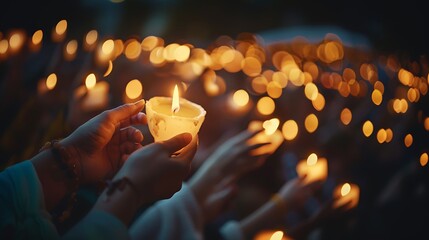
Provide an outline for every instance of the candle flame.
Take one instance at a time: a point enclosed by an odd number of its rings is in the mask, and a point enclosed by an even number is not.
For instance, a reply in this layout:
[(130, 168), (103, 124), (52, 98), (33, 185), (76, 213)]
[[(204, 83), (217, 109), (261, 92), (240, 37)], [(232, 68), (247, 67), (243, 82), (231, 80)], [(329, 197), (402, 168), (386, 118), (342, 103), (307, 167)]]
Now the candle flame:
[(94, 73), (89, 74), (86, 78), (85, 83), (85, 84), (88, 90), (94, 88), (94, 87), (96, 84), (96, 78)]
[(345, 185), (344, 183), (341, 189), (341, 196), (345, 196), (350, 193), (351, 187), (349, 183), (345, 183)]
[(272, 119), (264, 121), (263, 123), (263, 127), (265, 130), (265, 134), (270, 135), (274, 134), (278, 127), (280, 122), (278, 118), (272, 118)]
[(317, 163), (318, 157), (315, 153), (313, 153), (309, 155), (307, 159), (307, 165), (312, 166), (310, 165), (315, 165)]
[(284, 233), (281, 231), (278, 231), (274, 232), (270, 238), (270, 240), (281, 240), (283, 237)]
[(177, 113), (180, 109), (179, 98), (179, 94), (177, 85), (175, 85), (174, 92), (173, 91), (172, 107), (172, 111), (173, 113)]

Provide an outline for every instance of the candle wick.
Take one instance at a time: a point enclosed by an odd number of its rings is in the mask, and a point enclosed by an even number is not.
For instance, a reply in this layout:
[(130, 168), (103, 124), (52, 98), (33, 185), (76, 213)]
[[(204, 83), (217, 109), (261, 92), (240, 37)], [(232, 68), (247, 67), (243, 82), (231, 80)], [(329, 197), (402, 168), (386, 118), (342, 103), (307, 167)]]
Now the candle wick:
[(177, 113), (179, 111), (179, 107), (177, 107), (173, 109), (173, 113)]

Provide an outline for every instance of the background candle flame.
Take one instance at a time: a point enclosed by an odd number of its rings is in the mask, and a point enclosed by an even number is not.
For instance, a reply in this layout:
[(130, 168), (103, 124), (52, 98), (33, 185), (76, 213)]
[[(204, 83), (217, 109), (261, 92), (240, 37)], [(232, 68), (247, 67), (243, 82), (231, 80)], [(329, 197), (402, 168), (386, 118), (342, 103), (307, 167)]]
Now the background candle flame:
[(172, 103), (172, 111), (173, 113), (177, 113), (180, 109), (179, 98), (178, 88), (176, 84), (174, 90), (173, 94)]
[(89, 74), (86, 78), (85, 83), (85, 84), (88, 90), (94, 88), (94, 87), (96, 84), (96, 78), (94, 73)]
[(272, 118), (274, 119), (267, 120), (263, 122), (263, 128), (265, 129), (265, 133), (268, 135), (272, 135), (276, 131), (278, 127), (280, 122), (278, 118)]
[(309, 155), (307, 159), (307, 165), (312, 166), (310, 165), (315, 165), (317, 162), (318, 158), (316, 154), (314, 153), (313, 153)]
[(345, 196), (346, 195), (350, 192), (351, 188), (350, 184), (348, 183), (346, 183), (342, 186), (341, 191), (341, 196)]

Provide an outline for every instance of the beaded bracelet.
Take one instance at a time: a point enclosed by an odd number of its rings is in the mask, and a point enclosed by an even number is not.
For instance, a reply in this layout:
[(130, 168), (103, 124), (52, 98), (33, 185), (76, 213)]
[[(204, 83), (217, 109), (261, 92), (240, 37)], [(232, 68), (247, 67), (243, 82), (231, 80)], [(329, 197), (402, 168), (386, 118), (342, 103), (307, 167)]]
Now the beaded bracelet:
[[(77, 201), (76, 197), (79, 186), (80, 178), (82, 171), (82, 167), (78, 159), (71, 157), (63, 146), (60, 145), (59, 140), (55, 140), (45, 143), (44, 146), (38, 151), (40, 152), (49, 149), (51, 152), (55, 161), (56, 161), (61, 170), (65, 171), (68, 177), (72, 180), (71, 185), (72, 192), (65, 198), (62, 200), (69, 200), (64, 203), (65, 207), (61, 206), (55, 209), (52, 213), (53, 218), (60, 222), (64, 222), (70, 215), (74, 205)], [(62, 203), (58, 205), (63, 205)]]

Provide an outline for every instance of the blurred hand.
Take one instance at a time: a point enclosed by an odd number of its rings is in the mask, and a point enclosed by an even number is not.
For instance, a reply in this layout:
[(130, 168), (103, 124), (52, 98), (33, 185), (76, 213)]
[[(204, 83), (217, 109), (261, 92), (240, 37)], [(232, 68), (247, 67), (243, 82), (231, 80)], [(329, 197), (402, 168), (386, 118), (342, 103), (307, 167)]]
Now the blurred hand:
[(82, 125), (66, 138), (61, 141), (61, 145), (65, 147), (71, 156), (79, 159), (81, 166), (81, 183), (93, 183), (104, 180), (113, 176), (119, 169), (122, 166), (123, 162), (132, 152), (141, 147), (141, 142), (143, 138), (142, 132), (130, 125), (147, 124), (146, 116), (140, 112), (144, 107), (144, 101), (142, 100), (132, 104), (126, 104), (110, 110), (105, 111), (91, 119)]
[[(192, 136), (188, 133), (182, 133), (166, 141), (149, 144), (134, 152), (128, 158), (128, 159), (115, 177), (115, 179), (121, 178), (125, 176), (136, 186), (142, 199), (141, 204), (153, 202), (153, 201), (170, 197), (181, 188), (182, 182), (189, 172), (191, 162), (197, 149), (197, 140), (192, 141)], [(176, 151), (182, 149), (179, 154), (173, 155)]]
[[(208, 204), (207, 200), (208, 198), (217, 199), (217, 192), (214, 192), (215, 189), (221, 189), (221, 186), (226, 186), (243, 174), (263, 164), (264, 161), (268, 155), (260, 155), (250, 156), (250, 152), (254, 149), (259, 148), (267, 143), (247, 145), (247, 141), (260, 131), (252, 132), (245, 130), (231, 138), (219, 146), (208, 158), (189, 180), (189, 185), (193, 192), (197, 200), (203, 208), (206, 206), (210, 206), (210, 215), (219, 214), (219, 212), (215, 214), (213, 209), (222, 209), (220, 208), (214, 207), (215, 205)], [(207, 219), (212, 217), (206, 216)]]
[(317, 181), (309, 183), (304, 182), (305, 176), (296, 178), (290, 180), (284, 184), (281, 188), (278, 193), (283, 199), (285, 201), (288, 208), (298, 207), (303, 205), (309, 197), (313, 195), (315, 191), (321, 188), (323, 181)]

